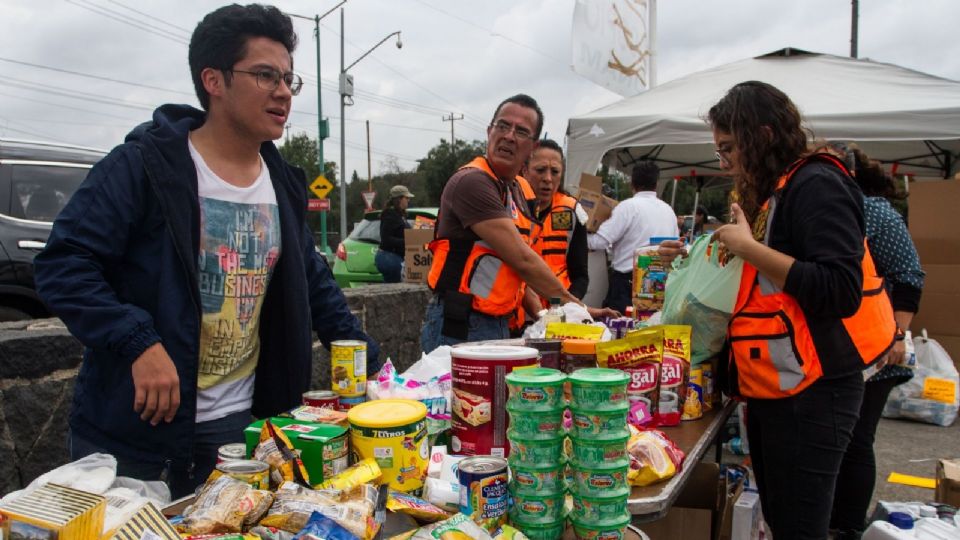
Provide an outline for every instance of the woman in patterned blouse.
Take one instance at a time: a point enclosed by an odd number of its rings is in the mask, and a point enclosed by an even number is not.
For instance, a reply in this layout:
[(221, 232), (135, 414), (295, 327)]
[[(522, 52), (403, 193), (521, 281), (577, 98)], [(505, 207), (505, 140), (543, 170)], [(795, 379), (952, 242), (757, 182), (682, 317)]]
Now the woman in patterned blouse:
[(844, 159), (864, 195), (864, 210), (867, 242), (879, 275), (884, 278), (887, 290), (890, 295), (898, 328), (897, 340), (888, 355), (880, 361), (882, 369), (867, 380), (859, 419), (843, 460), (837, 481), (830, 526), (837, 531), (837, 539), (858, 538), (865, 526), (865, 517), (875, 484), (876, 466), (873, 448), (875, 434), (886, 400), (893, 387), (910, 379), (913, 375), (912, 370), (903, 366), (905, 349), (903, 336), (918, 308), (924, 280), (917, 253), (903, 219), (891, 204), (889, 200), (902, 200), (907, 196), (899, 190), (892, 177), (884, 172), (879, 162), (872, 160), (862, 151), (854, 145), (832, 142), (827, 149)]

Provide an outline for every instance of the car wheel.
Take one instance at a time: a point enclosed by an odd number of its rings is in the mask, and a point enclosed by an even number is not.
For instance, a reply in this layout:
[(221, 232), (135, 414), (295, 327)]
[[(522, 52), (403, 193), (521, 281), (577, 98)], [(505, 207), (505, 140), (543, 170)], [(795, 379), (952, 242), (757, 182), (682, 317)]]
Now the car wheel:
[(16, 308), (5, 306), (0, 306), (0, 322), (5, 322), (25, 320), (33, 319), (33, 317), (29, 314)]

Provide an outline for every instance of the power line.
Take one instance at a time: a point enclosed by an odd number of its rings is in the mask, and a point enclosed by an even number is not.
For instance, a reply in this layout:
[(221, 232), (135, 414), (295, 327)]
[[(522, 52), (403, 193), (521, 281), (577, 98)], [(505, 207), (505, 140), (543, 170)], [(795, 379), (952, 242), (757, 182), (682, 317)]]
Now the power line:
[(161, 19), (157, 17), (135, 9), (115, 0), (106, 0), (109, 2), (125, 9), (163, 24), (184, 33), (189, 37), (192, 33), (191, 30), (182, 27)]
[(443, 116), (441, 121), (449, 121), (451, 125), (450, 126), (450, 133), (451, 135), (450, 144), (454, 146), (456, 141), (455, 136), (454, 125), (456, 121), (464, 119), (464, 115), (460, 113), (459, 117), (456, 116), (451, 112), (449, 116)]
[(152, 110), (156, 107), (151, 104), (137, 103), (124, 100), (103, 98), (102, 95), (83, 92), (76, 90), (23, 80), (11, 77), (0, 78), (0, 85), (12, 86), (29, 90), (65, 97), (110, 105), (147, 110)]
[(18, 95), (7, 94), (0, 92), (0, 96), (2, 96), (45, 105), (58, 107), (70, 110), (78, 111), (90, 114), (94, 114), (100, 117), (109, 117), (124, 120), (130, 120), (135, 126), (137, 121), (124, 117), (107, 113), (90, 110), (51, 102), (29, 98)]
[(159, 27), (138, 21), (108, 8), (87, 1), (81, 4), (81, 0), (64, 0), (68, 3), (102, 16), (139, 29), (151, 34), (185, 45), (189, 43), (187, 39), (172, 33)]
[(0, 57), (0, 61), (51, 71), (68, 74), (81, 77), (110, 82), (143, 88), (185, 95), (194, 96), (195, 94), (187, 92), (138, 83), (95, 75), (49, 66)]

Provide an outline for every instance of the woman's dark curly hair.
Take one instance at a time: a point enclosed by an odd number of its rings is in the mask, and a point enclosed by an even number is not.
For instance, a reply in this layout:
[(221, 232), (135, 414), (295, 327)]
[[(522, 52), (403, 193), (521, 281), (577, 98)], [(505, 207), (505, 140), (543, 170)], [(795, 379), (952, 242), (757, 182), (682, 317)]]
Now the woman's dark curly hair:
[(707, 121), (714, 130), (731, 134), (734, 138), (743, 174), (735, 180), (735, 187), (740, 205), (748, 220), (752, 223), (763, 203), (773, 194), (777, 180), (789, 165), (806, 153), (808, 131), (803, 127), (800, 114), (796, 106), (783, 92), (769, 84), (757, 81), (747, 81), (736, 85), (729, 90), (726, 95), (709, 110)]
[(872, 159), (856, 145), (851, 143), (848, 147), (848, 151), (852, 154), (854, 162), (854, 178), (864, 195), (870, 197), (882, 197), (889, 200), (906, 199), (906, 194), (897, 185), (893, 177), (885, 172), (880, 162)]

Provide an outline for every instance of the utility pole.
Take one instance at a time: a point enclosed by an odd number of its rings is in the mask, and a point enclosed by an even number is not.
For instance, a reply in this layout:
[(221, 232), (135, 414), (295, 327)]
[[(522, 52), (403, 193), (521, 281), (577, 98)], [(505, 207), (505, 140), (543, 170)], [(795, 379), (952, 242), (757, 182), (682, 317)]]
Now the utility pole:
[(850, 52), (850, 58), (858, 58), (858, 22), (859, 0), (851, 0), (852, 8), (852, 22), (851, 29)]
[(371, 159), (370, 134), (370, 125), (369, 120), (366, 120), (366, 134), (367, 150), (368, 172), (368, 191), (372, 191)]
[(455, 147), (454, 123), (458, 120), (463, 120), (464, 118), (463, 114), (460, 114), (458, 118), (453, 112), (448, 116), (443, 116), (441, 121), (449, 121), (451, 125), (451, 148)]

